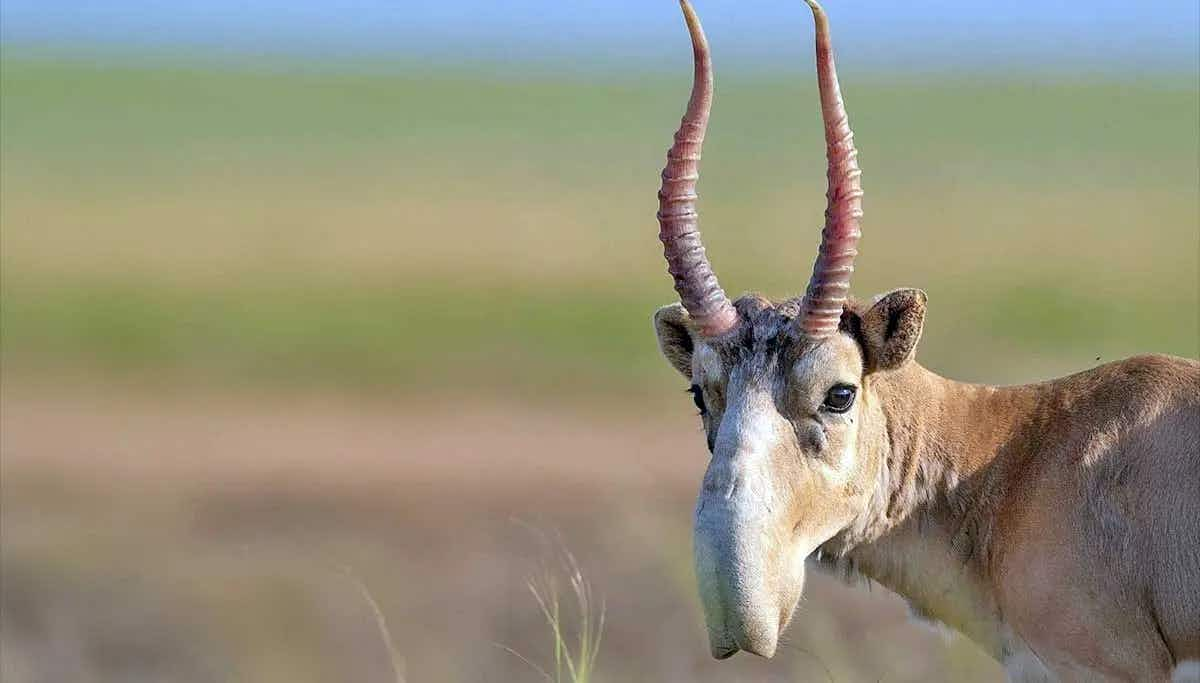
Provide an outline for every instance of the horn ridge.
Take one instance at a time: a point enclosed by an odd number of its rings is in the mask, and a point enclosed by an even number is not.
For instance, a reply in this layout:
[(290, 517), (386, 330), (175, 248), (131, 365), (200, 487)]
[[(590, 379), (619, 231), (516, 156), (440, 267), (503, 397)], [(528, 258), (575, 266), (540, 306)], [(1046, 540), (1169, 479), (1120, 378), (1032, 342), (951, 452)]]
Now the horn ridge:
[(667, 163), (661, 174), (662, 184), (658, 193), (659, 205), (657, 216), (666, 260), (681, 302), (704, 336), (716, 336), (729, 331), (737, 324), (737, 314), (713, 272), (700, 237), (696, 205), (698, 198), (695, 187), (699, 177), (699, 163), (712, 100), (713, 83), (711, 63), (707, 41), (697, 16), (687, 0), (679, 0), (692, 42), (694, 61), (694, 81), (687, 108), (667, 156)]
[(801, 303), (800, 328), (808, 336), (817, 340), (837, 332), (843, 306), (847, 300), (854, 259), (858, 255), (857, 244), (861, 236), (862, 200), (861, 172), (857, 162), (858, 153), (855, 147), (835, 68), (828, 19), (824, 11), (816, 0), (805, 0), (812, 11), (815, 25), (816, 68), (827, 149), (827, 205), (821, 243), (806, 292)]

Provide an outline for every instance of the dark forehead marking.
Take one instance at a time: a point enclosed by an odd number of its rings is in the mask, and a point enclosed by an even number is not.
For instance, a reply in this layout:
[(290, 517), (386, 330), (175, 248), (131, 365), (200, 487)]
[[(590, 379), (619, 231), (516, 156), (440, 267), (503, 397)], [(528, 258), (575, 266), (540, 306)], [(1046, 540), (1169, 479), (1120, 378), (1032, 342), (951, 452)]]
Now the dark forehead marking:
[(784, 354), (797, 358), (806, 350), (808, 343), (797, 330), (796, 319), (800, 310), (800, 300), (796, 298), (776, 303), (758, 294), (748, 294), (739, 298), (734, 304), (742, 323), (733, 335), (712, 346), (726, 366), (750, 363), (758, 369), (764, 371)]
[[(756, 293), (749, 293), (733, 302), (740, 321), (739, 327), (724, 337), (709, 341), (710, 347), (717, 353), (723, 367), (728, 370), (737, 365), (749, 371), (750, 376), (764, 378), (782, 368), (790, 368), (815, 346), (816, 342), (806, 338), (798, 331), (797, 319), (800, 313), (801, 301), (799, 297), (776, 302)], [(861, 317), (871, 304), (850, 296), (843, 315), (843, 325), (850, 318)]]

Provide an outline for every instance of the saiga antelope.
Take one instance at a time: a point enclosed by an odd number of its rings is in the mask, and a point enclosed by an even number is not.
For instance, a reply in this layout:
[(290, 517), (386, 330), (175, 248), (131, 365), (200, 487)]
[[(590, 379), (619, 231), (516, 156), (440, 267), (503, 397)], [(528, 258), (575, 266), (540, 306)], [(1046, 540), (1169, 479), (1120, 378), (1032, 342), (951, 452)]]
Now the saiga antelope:
[(1140, 356), (1048, 382), (1009, 388), (966, 384), (939, 377), (913, 360), (925, 316), (926, 294), (902, 288), (862, 302), (847, 295), (862, 218), (860, 172), (833, 62), (827, 16), (814, 0), (817, 75), (828, 156), (828, 201), (821, 244), (805, 295), (776, 304), (753, 293), (730, 302), (710, 267), (698, 233), (695, 186), (712, 95), (712, 74), (706, 38), (688, 0), (680, 0), (693, 43), (695, 70), (692, 94), (663, 171), (658, 215), (666, 258), (680, 302), (657, 310), (653, 322), (666, 360), (690, 382), (711, 453), (693, 518), (695, 566), (713, 656), (721, 659), (743, 650), (770, 658), (804, 588), (806, 557), (847, 566), (907, 598), (916, 612), (959, 630), (1001, 662), (1014, 680), (1158, 680), (1195, 675), (1200, 657), (1200, 362), (1165, 356)]

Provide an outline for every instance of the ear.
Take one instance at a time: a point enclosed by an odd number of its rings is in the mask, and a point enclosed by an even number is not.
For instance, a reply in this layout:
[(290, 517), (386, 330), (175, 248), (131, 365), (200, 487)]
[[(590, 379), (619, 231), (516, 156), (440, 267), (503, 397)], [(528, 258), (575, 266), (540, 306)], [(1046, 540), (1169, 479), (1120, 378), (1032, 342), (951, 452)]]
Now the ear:
[(694, 347), (692, 323), (689, 315), (679, 302), (659, 308), (654, 315), (654, 323), (660, 351), (672, 366), (690, 382), (692, 378), (692, 358)]
[(913, 356), (922, 332), (926, 309), (927, 295), (919, 289), (897, 289), (880, 296), (864, 314), (848, 313), (845, 326), (859, 342), (864, 354), (864, 364), (867, 372), (893, 369), (910, 360)]

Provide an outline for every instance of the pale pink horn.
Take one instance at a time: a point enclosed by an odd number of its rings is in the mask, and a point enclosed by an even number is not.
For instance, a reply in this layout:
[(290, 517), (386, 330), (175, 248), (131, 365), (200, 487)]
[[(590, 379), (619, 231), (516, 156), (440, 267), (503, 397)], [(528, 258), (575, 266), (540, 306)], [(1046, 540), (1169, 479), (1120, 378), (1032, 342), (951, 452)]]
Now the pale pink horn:
[(814, 339), (827, 337), (837, 332), (844, 305), (848, 298), (849, 286), (861, 231), (862, 201), (861, 173), (835, 69), (827, 16), (816, 0), (806, 0), (814, 15), (816, 34), (816, 64), (821, 105), (827, 147), (828, 171), (827, 206), (821, 244), (810, 281), (802, 301), (800, 326), (805, 335)]
[(694, 80), (690, 99), (679, 129), (667, 154), (667, 163), (662, 173), (662, 185), (658, 194), (660, 234), (668, 267), (681, 302), (704, 336), (717, 336), (730, 330), (737, 324), (737, 315), (732, 304), (720, 286), (707, 258), (700, 236), (698, 224), (696, 184), (699, 176), (699, 163), (712, 100), (713, 83), (711, 63), (707, 41), (697, 16), (687, 0), (679, 0), (691, 37), (694, 56)]

